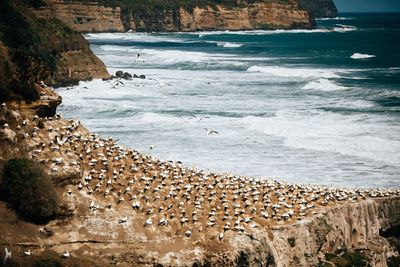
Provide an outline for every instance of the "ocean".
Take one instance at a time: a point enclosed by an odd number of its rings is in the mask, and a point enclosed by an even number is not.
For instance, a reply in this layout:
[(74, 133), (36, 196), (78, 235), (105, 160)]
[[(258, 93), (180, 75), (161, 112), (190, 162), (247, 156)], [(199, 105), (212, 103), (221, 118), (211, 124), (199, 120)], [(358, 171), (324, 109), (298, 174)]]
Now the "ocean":
[[(376, 188), (400, 188), (400, 182), (400, 14), (354, 14), (346, 13), (337, 18), (317, 20), (317, 29), (309, 30), (170, 33), (109, 33), (85, 34), (94, 52), (106, 65), (111, 74), (121, 70), (140, 75), (146, 75), (146, 79), (121, 80), (124, 84), (114, 85), (115, 81), (95, 80), (81, 83), (77, 86), (58, 89), (64, 100), (59, 110), (66, 118), (78, 118), (93, 132), (118, 139), (118, 143), (163, 160), (180, 160), (185, 166), (218, 172), (231, 172), (235, 174), (305, 184), (319, 184), (329, 186)], [(135, 62), (138, 52), (145, 62)], [(208, 136), (205, 128), (219, 132)], [(337, 26), (338, 23), (354, 27)]]

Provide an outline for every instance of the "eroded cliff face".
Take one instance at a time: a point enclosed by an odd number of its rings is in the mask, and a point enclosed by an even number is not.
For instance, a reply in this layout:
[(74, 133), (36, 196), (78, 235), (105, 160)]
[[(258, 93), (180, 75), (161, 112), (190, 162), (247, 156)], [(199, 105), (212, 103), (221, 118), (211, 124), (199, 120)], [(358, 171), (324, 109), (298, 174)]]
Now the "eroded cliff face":
[(125, 27), (138, 31), (193, 31), (216, 30), (244, 30), (267, 29), (276, 29), (313, 28), (314, 22), (309, 16), (307, 12), (299, 9), (295, 3), (286, 4), (268, 3), (255, 3), (242, 8), (229, 8), (219, 5), (215, 7), (196, 7), (192, 10), (181, 8), (175, 11), (160, 11), (157, 13), (143, 13), (132, 10), (129, 14), (128, 19), (124, 18), (124, 22)]
[(333, 0), (299, 0), (299, 6), (304, 9), (309, 11), (311, 15), (317, 18), (332, 17), (336, 17), (338, 12)]
[(125, 30), (121, 19), (121, 7), (114, 7), (116, 8), (102, 6), (95, 2), (65, 2), (62, 0), (49, 0), (47, 5), (36, 10), (36, 13), (43, 17), (56, 17), (73, 29), (82, 32), (121, 32)]
[(239, 7), (229, 7), (221, 5), (200, 7), (198, 6), (191, 9), (181, 7), (166, 9), (149, 8), (145, 10), (123, 7), (124, 8), (117, 7), (113, 8), (101, 6), (94, 2), (64, 2), (60, 0), (49, 0), (49, 5), (39, 12), (54, 15), (75, 30), (82, 32), (111, 32), (115, 31), (119, 32), (131, 30), (138, 31), (185, 31), (208, 30), (243, 30), (266, 29), (284, 29), (301, 28), (308, 29), (314, 26), (315, 22), (308, 12), (300, 8), (295, 0), (291, 0), (286, 3), (276, 2), (257, 2), (250, 4), (244, 4)]
[(86, 80), (94, 78), (108, 78), (109, 76), (105, 66), (92, 52), (88, 43), (81, 34), (69, 28), (62, 22), (48, 12), (44, 14), (39, 7), (30, 5), (18, 0), (5, 0), (0, 2), (0, 101), (19, 100), (28, 101), (35, 101), (39, 99), (39, 92), (36, 85), (43, 81), (52, 85), (75, 83), (81, 80)]

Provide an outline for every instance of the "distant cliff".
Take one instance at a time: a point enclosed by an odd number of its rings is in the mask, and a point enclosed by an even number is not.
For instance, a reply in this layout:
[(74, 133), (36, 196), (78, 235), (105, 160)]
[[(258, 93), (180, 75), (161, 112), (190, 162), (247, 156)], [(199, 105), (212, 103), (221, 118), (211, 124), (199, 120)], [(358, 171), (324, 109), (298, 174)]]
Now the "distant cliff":
[(44, 19), (36, 15), (37, 8), (46, 8), (46, 3), (39, 0), (32, 1), (12, 0), (1, 0), (0, 5), (0, 101), (15, 100), (38, 101), (40, 92), (36, 89), (41, 80), (48, 84), (65, 84), (93, 78), (104, 78), (109, 76), (104, 64), (91, 51), (88, 43), (81, 34), (71, 29), (55, 17), (51, 16)]
[(316, 18), (331, 17), (336, 17), (337, 15), (337, 9), (333, 1), (334, 0), (300, 0), (299, 2), (299, 6), (304, 9), (310, 12), (311, 15)]
[(297, 0), (231, 1), (217, 1), (203, 1), (193, 1), (189, 4), (182, 4), (178, 1), (166, 2), (160, 2), (154, 1), (139, 5), (142, 1), (106, 1), (96, 2), (80, 0), (76, 1), (49, 0), (50, 4), (39, 11), (43, 16), (54, 16), (79, 32), (119, 32), (131, 30), (138, 31), (185, 31), (208, 30), (243, 30), (266, 29), (286, 29), (301, 28), (308, 29), (314, 26), (315, 22), (308, 12), (299, 7)]

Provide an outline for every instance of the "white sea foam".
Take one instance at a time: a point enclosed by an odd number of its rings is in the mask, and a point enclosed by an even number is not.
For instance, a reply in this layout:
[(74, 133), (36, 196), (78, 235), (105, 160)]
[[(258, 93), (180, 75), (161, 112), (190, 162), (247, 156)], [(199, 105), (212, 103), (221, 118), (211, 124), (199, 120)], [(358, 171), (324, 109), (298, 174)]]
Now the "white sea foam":
[(214, 31), (202, 32), (201, 34), (195, 33), (184, 33), (187, 34), (195, 34), (199, 36), (199, 38), (210, 35), (222, 35), (226, 34), (233, 35), (263, 35), (284, 34), (292, 34), (305, 33), (309, 34), (316, 33), (327, 33), (331, 32), (330, 30), (321, 28), (322, 29), (316, 29), (308, 30), (304, 29), (286, 30), (257, 30), (235, 31)]
[(355, 59), (367, 59), (377, 57), (374, 55), (365, 54), (359, 53), (355, 53), (351, 56), (350, 57), (350, 58)]
[(285, 67), (269, 66), (265, 66), (261, 67), (256, 65), (257, 66), (252, 66), (247, 69), (248, 72), (260, 73), (264, 73), (270, 75), (282, 77), (301, 78), (325, 78), (327, 79), (332, 78), (338, 78), (340, 77), (335, 70), (327, 69), (323, 69), (293, 68)]
[(353, 31), (357, 30), (357, 28), (352, 26), (345, 27), (339, 26), (341, 27), (334, 27), (333, 30), (335, 32), (344, 33)]
[[(399, 69), (373, 68), (350, 69), (312, 63), (303, 55), (305, 60), (289, 60), (283, 54), (269, 53), (271, 59), (260, 54), (243, 53), (242, 49), (221, 49), (215, 54), (217, 44), (247, 44), (244, 38), (231, 35), (200, 39), (187, 33), (149, 34), (125, 33), (121, 34), (100, 34), (92, 36), (94, 52), (101, 57), (112, 74), (119, 70), (146, 75), (147, 79), (124, 80), (125, 86), (112, 89), (113, 80), (108, 82), (97, 80), (81, 83), (73, 90), (59, 90), (64, 99), (60, 110), (67, 117), (78, 117), (91, 130), (105, 136), (111, 135), (132, 148), (148, 153), (150, 143), (157, 146), (151, 153), (161, 159), (182, 160), (187, 167), (195, 164), (200, 168), (261, 177), (270, 176), (295, 182), (390, 187), (399, 185), (398, 175), (400, 160), (399, 121), (390, 114), (373, 112), (382, 109), (374, 100), (375, 89), (363, 88), (363, 83), (348, 82), (358, 77), (369, 78), (370, 72), (395, 75)], [(204, 35), (215, 34), (278, 34), (326, 32), (327, 30), (297, 31), (268, 31), (204, 33)], [(176, 39), (180, 42), (209, 42), (214, 44), (209, 50), (203, 46), (197, 48), (174, 44), (146, 45), (146, 42), (169, 42)], [(192, 114), (210, 116), (200, 122), (183, 120), (180, 115), (187, 120)], [(211, 138), (203, 133), (205, 127), (219, 131), (221, 136)], [(134, 63), (139, 48), (145, 63)], [(388, 89), (387, 96), (391, 96), (393, 90)], [(240, 68), (231, 68), (238, 64)]]
[(221, 46), (225, 48), (238, 48), (244, 45), (242, 44), (233, 43), (225, 42), (218, 42), (217, 45), (220, 46)]
[(347, 17), (334, 17), (332, 18), (319, 18), (315, 19), (318, 21), (322, 21), (337, 20), (352, 20), (355, 18)]
[(332, 81), (327, 79), (322, 78), (320, 79), (311, 81), (302, 87), (302, 89), (308, 89), (324, 91), (332, 91), (343, 90), (347, 89), (346, 87), (338, 85)]
[(355, 100), (351, 101), (347, 100), (345, 101), (341, 101), (336, 104), (336, 106), (346, 108), (352, 109), (356, 109), (361, 108), (361, 109), (370, 108), (376, 106), (371, 101), (361, 100)]
[(132, 33), (126, 32), (128, 33), (93, 33), (85, 34), (85, 38), (89, 40), (108, 40), (121, 41), (144, 42), (150, 43), (165, 42), (169, 42), (184, 43), (190, 41), (187, 39), (182, 37), (178, 38), (171, 37), (170, 35), (161, 34), (143, 33)]
[(105, 51), (128, 51), (132, 49), (132, 47), (123, 46), (111, 45), (101, 45), (99, 48)]
[[(250, 129), (260, 131), (265, 134), (283, 138), (283, 140), (286, 146), (295, 148), (336, 153), (344, 155), (357, 157), (389, 164), (395, 165), (400, 163), (400, 141), (389, 138), (385, 138), (386, 135), (379, 125), (372, 125), (367, 122), (362, 122), (363, 115), (355, 116), (345, 117), (332, 113), (320, 112), (302, 113), (291, 110), (281, 110), (277, 112), (275, 117), (262, 118), (258, 117), (247, 117), (243, 119), (247, 124)], [(367, 136), (361, 133), (369, 133)]]

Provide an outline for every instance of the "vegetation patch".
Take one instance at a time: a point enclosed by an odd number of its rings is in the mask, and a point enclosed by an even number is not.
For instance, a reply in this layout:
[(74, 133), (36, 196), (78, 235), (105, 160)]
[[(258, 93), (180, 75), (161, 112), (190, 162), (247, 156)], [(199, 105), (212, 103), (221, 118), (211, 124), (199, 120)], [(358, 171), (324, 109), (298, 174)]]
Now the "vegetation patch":
[(6, 162), (3, 171), (3, 175), (0, 186), (1, 199), (10, 204), (20, 217), (28, 221), (35, 223), (45, 223), (54, 218), (58, 209), (59, 202), (57, 196), (53, 183), (50, 177), (46, 174), (41, 166), (32, 160), (22, 158), (20, 159), (13, 159)]
[[(325, 254), (325, 256), (326, 260), (332, 263), (336, 266), (341, 267), (361, 267), (370, 266), (366, 257), (359, 251), (351, 251), (345, 250), (347, 251), (338, 251), (337, 253), (333, 254), (329, 253)], [(320, 263), (320, 266), (329, 266), (329, 264), (325, 263)]]

